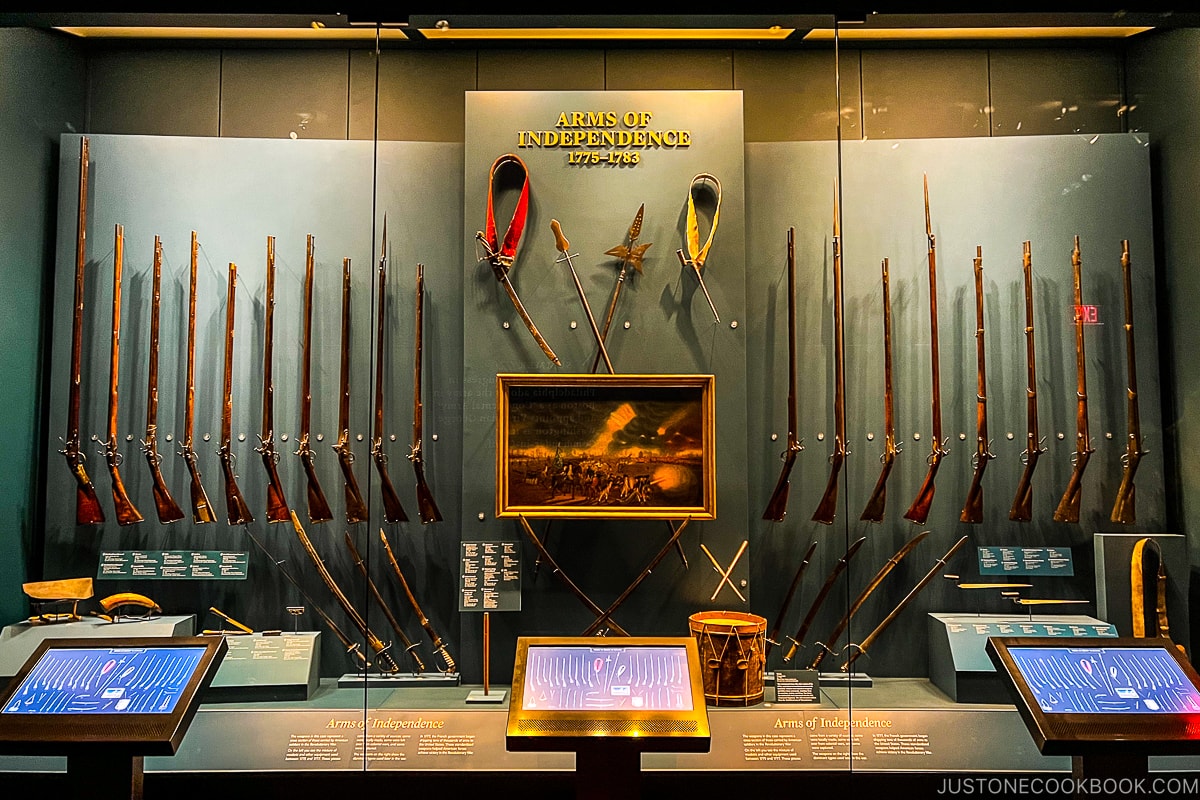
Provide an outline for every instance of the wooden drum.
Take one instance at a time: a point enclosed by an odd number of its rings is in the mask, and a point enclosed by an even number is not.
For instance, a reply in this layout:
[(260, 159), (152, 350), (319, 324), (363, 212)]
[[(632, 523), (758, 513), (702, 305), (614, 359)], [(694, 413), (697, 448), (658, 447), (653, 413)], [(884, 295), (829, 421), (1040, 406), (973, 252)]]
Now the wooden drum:
[(766, 619), (757, 615), (733, 611), (704, 611), (689, 616), (689, 628), (697, 642), (707, 704), (711, 706), (750, 706), (762, 702), (764, 694), (765, 649)]

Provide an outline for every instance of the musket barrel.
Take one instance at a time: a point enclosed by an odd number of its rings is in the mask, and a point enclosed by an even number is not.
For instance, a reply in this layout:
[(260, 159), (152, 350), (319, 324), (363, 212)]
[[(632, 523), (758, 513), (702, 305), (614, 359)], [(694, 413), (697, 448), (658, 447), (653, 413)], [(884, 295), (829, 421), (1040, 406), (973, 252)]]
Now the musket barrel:
[(1136, 349), (1135, 344), (1132, 275), (1129, 244), (1128, 240), (1122, 240), (1121, 266), (1123, 278), (1124, 322), (1127, 362), (1127, 432), (1125, 452), (1122, 456), (1122, 477), (1110, 518), (1113, 523), (1132, 524), (1136, 522), (1134, 477), (1141, 459), (1146, 452), (1143, 448), (1140, 419), (1136, 373)]
[(332, 447), (338, 455), (339, 466), (343, 476), (346, 518), (349, 525), (368, 520), (368, 510), (360, 492), (353, 468), (354, 454), (350, 446), (350, 360), (351, 258), (343, 258), (343, 281), (341, 327), (338, 435), (337, 441)]
[(118, 432), (119, 383), (121, 304), (121, 294), (124, 242), (123, 224), (116, 224), (115, 230), (112, 319), (108, 428), (104, 451), (112, 482), (112, 493), (118, 525), (124, 526), (142, 522), (143, 517), (128, 496), (119, 469), (123, 456), (117, 450)]
[(188, 309), (184, 431), (179, 453), (186, 463), (190, 476), (190, 494), (192, 519), (195, 524), (213, 523), (216, 519), (202, 481), (193, 444), (194, 427), (196, 315), (198, 256), (198, 241), (196, 231), (191, 231), (191, 248)]
[(1030, 241), (1024, 241), (1023, 246), (1023, 269), (1026, 325), (1025, 323), (1027, 374), (1026, 406), (1027, 424), (1026, 447), (1022, 454), (1024, 467), (1009, 515), (1011, 521), (1029, 521), (1032, 517), (1032, 478), (1040, 456), (1045, 450), (1040, 436), (1038, 419), (1035, 341), (1031, 247)]
[(160, 315), (162, 250), (161, 237), (156, 235), (154, 242), (151, 314), (151, 323), (147, 399), (147, 420), (143, 448), (151, 474), (156, 511), (160, 523), (168, 524), (183, 519), (183, 512), (171, 495), (161, 471), (161, 460), (157, 446), (157, 424), (159, 357), (159, 319)]
[(105, 517), (94, 486), (85, 469), (85, 457), (81, 449), (80, 425), (82, 340), (84, 320), (84, 284), (86, 261), (86, 233), (89, 160), (89, 139), (81, 136), (74, 293), (67, 421), (62, 453), (76, 482), (76, 525), (91, 525), (103, 522)]

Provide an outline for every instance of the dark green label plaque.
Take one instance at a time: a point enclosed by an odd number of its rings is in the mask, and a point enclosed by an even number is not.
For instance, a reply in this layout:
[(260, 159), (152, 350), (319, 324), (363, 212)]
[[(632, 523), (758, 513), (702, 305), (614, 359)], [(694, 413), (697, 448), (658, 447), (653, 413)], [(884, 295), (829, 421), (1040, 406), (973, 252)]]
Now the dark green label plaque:
[(244, 552), (224, 551), (169, 550), (165, 551), (136, 550), (132, 551), (102, 551), (99, 558), (97, 579), (148, 580), (171, 579), (198, 580), (245, 580), (247, 576), (248, 554)]
[(461, 543), (461, 566), (459, 590), (459, 612), (484, 611), (521, 611), (520, 552), (519, 543), (514, 541), (471, 541)]

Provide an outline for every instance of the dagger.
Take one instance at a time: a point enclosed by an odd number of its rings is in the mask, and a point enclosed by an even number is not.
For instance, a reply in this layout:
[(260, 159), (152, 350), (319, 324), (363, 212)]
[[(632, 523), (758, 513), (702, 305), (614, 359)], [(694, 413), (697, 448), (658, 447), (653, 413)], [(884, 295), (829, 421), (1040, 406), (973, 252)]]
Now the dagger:
[(573, 259), (575, 255), (569, 253), (570, 244), (562, 231), (560, 223), (557, 219), (552, 219), (550, 225), (556, 241), (556, 246), (562, 254), (561, 258), (557, 259), (557, 263), (566, 262), (570, 271), (585, 313), (609, 373), (615, 373), (613, 366), (606, 349), (604, 339), (597, 326), (584, 290), (573, 265)]

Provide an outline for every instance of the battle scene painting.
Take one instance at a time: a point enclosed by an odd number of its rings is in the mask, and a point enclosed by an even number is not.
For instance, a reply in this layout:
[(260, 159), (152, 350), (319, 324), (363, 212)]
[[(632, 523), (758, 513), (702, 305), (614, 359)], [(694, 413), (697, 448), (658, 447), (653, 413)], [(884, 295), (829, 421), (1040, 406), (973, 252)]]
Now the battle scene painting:
[(714, 519), (715, 513), (713, 375), (498, 375), (497, 514), (501, 516), (621, 517)]

